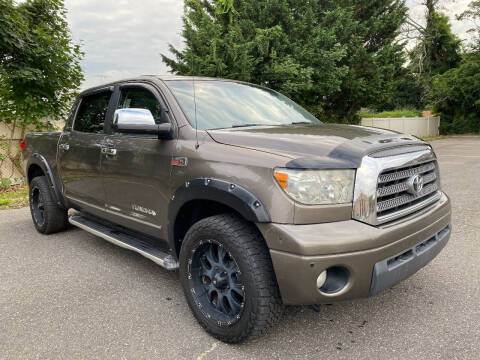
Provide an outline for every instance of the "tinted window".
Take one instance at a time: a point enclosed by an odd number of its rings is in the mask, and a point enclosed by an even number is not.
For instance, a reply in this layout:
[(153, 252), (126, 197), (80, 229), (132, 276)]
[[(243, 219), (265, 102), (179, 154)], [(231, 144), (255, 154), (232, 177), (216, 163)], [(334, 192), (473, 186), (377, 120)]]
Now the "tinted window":
[(102, 133), (104, 128), (104, 123), (111, 94), (109, 91), (104, 93), (100, 93), (83, 97), (74, 124), (74, 130), (89, 133)]
[(146, 109), (150, 110), (154, 118), (156, 123), (159, 124), (166, 121), (162, 120), (162, 109), (160, 104), (154, 95), (149, 91), (145, 89), (141, 88), (126, 88), (121, 91), (121, 97), (120, 102), (118, 108), (121, 109), (133, 108)]
[[(210, 81), (200, 80), (195, 82), (196, 116), (199, 129), (215, 129), (249, 125), (289, 125), (293, 123), (308, 123), (317, 124), (321, 122), (296, 103), (284, 96), (271, 90), (251, 85), (227, 81)], [(168, 81), (167, 84), (175, 96), (193, 127), (195, 122), (195, 109), (193, 81)]]

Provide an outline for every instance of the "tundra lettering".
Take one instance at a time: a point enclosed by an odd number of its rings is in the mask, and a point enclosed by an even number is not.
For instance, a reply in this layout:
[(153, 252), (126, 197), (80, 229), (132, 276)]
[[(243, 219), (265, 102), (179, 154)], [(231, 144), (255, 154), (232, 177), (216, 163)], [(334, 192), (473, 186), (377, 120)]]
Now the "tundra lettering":
[(141, 212), (152, 216), (156, 216), (157, 215), (155, 211), (135, 204), (132, 204), (132, 209), (135, 211)]

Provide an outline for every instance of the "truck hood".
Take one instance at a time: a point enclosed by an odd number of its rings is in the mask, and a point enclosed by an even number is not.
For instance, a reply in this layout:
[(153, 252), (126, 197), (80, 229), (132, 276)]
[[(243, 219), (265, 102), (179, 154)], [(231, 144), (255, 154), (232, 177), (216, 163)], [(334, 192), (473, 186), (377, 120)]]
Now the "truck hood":
[(298, 125), (253, 127), (213, 130), (207, 130), (213, 140), (219, 143), (267, 152), (289, 158), (286, 167), (299, 168), (356, 168), (360, 166), (362, 158), (368, 154), (383, 149), (409, 145), (424, 145), (424, 142), (412, 136), (382, 129), (358, 126), (333, 124), (323, 124), (313, 125)]

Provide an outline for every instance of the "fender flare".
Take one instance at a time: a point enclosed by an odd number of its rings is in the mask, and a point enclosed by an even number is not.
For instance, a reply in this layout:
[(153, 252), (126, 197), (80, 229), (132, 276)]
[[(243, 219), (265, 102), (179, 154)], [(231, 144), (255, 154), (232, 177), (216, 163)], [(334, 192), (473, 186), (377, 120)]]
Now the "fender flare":
[(259, 223), (266, 223), (271, 222), (270, 216), (267, 209), (259, 197), (243, 187), (234, 183), (216, 179), (204, 178), (198, 178), (186, 182), (179, 188), (175, 192), (170, 201), (168, 209), (169, 231), (168, 229), (169, 240), (174, 244), (174, 224), (180, 209), (187, 203), (194, 200), (211, 200), (225, 205), (235, 210), (248, 221)]
[(52, 195), (54, 196), (56, 204), (62, 208), (66, 209), (63, 197), (57, 184), (55, 179), (54, 174), (48, 162), (45, 157), (38, 153), (34, 153), (28, 162), (26, 169), (26, 176), (28, 182), (28, 174), (29, 170), (32, 165), (36, 165), (40, 167), (44, 173), (46, 177), (50, 187), (52, 191)]

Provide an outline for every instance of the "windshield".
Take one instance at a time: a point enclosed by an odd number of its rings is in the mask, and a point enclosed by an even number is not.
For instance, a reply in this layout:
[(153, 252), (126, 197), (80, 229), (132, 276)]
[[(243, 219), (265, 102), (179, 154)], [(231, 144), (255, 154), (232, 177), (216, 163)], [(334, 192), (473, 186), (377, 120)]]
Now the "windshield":
[[(284, 96), (274, 91), (250, 85), (227, 81), (217, 81), (195, 80), (195, 89), (197, 120), (198, 129), (203, 130), (253, 126), (286, 125), (300, 123), (317, 124), (321, 122), (300, 106)], [(192, 126), (195, 126), (195, 110), (193, 81), (179, 80), (181, 81), (168, 81), (167, 85), (172, 91)]]

